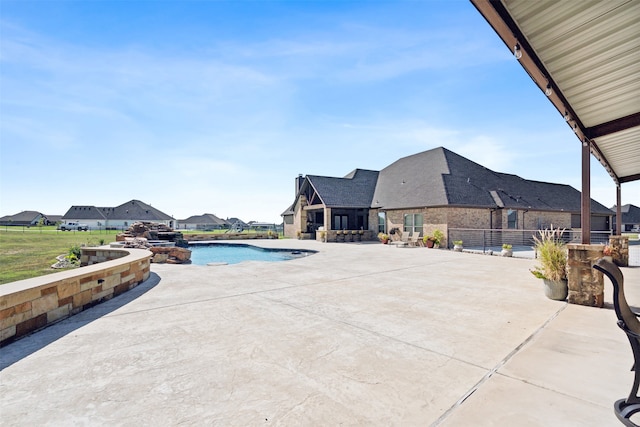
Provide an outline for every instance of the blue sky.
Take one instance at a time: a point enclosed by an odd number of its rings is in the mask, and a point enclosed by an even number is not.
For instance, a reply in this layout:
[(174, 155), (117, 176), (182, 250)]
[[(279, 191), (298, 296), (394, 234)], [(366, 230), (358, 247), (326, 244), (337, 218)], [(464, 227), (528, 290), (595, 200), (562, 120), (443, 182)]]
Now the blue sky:
[[(575, 135), (469, 1), (112, 1), (0, 0), (0, 216), (30, 210), (62, 215), (72, 205), (115, 206), (136, 198), (180, 219), (203, 213), (258, 221), (281, 222), (280, 214), (294, 201), (294, 178), (299, 174), (343, 176), (356, 168), (379, 170), (403, 156), (442, 146), (496, 171), (516, 174), (527, 179), (569, 184), (580, 190), (580, 144)], [(615, 204), (615, 184), (600, 165), (592, 159), (592, 197), (607, 206)], [(623, 203), (640, 204), (640, 183), (623, 184)]]

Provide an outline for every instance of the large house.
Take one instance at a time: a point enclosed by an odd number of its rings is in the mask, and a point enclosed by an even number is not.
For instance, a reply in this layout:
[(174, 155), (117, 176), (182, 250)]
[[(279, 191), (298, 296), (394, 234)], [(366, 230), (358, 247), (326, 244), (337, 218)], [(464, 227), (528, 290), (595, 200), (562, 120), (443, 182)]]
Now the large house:
[[(515, 175), (495, 172), (442, 147), (399, 159), (380, 171), (357, 169), (342, 178), (311, 175), (297, 176), (295, 202), (282, 214), (285, 226), (285, 236), (294, 237), (300, 233), (314, 233), (318, 230), (369, 230), (375, 234), (393, 229), (431, 234), (436, 228), (447, 234), (447, 229), (541, 229), (552, 225), (569, 229), (580, 228), (581, 196), (579, 191), (567, 185), (527, 180)], [(593, 230), (610, 230), (612, 212), (608, 208), (593, 200), (591, 204)]]
[[(640, 207), (630, 204), (621, 206), (621, 232), (636, 232), (640, 231)], [(616, 205), (611, 209), (614, 213), (613, 218), (613, 223), (615, 226), (616, 220)]]
[(118, 229), (125, 228), (136, 222), (151, 222), (164, 224), (173, 228), (176, 222), (174, 218), (149, 205), (137, 200), (132, 200), (116, 207), (100, 207), (80, 205), (74, 205), (61, 217), (65, 224), (69, 222), (79, 222), (87, 225), (93, 229)]
[(36, 211), (23, 211), (13, 215), (4, 216), (0, 218), (0, 225), (5, 226), (35, 226), (39, 224), (45, 225), (49, 225), (55, 223), (55, 220), (50, 219), (47, 215), (41, 213)]

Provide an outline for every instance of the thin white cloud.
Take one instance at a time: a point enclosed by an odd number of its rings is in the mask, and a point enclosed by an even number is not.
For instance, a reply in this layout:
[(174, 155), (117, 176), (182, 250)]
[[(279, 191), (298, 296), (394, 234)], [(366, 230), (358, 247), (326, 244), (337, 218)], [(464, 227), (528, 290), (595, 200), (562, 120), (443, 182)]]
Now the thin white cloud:
[(479, 135), (477, 136), (472, 136), (469, 141), (458, 144), (452, 147), (452, 150), (469, 159), (496, 172), (504, 172), (512, 169), (513, 165), (519, 157), (518, 153), (511, 146), (500, 141), (493, 137), (486, 135)]

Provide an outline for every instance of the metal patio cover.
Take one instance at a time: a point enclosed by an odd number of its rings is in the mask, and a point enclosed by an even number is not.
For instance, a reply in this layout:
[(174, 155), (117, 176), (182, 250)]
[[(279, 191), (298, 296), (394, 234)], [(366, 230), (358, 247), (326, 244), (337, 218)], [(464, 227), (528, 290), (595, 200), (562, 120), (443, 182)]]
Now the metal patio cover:
[(596, 157), (618, 185), (625, 182), (640, 180), (640, 0), (601, 0), (597, 1), (579, 0), (497, 0), (470, 0), (498, 34), (512, 52), (518, 44), (521, 52), (520, 63), (543, 92), (549, 88), (551, 92), (549, 99), (574, 131), (581, 142), (589, 144), (591, 154)]

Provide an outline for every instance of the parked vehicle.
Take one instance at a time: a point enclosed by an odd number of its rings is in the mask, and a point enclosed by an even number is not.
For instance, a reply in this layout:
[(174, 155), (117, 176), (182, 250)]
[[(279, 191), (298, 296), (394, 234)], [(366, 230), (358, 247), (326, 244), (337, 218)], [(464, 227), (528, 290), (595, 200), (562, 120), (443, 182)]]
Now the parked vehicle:
[(62, 231), (75, 231), (73, 230), (82, 231), (88, 231), (89, 229), (88, 225), (76, 222), (67, 222), (69, 223), (59, 225), (59, 229)]

